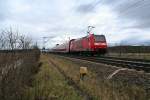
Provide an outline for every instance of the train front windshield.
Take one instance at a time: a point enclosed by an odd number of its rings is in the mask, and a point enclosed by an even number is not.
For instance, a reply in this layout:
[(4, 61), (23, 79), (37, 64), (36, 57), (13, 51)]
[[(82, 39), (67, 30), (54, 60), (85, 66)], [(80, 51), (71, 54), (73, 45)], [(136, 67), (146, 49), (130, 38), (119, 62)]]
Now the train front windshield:
[(104, 35), (94, 35), (95, 41), (96, 42), (105, 42), (106, 40)]

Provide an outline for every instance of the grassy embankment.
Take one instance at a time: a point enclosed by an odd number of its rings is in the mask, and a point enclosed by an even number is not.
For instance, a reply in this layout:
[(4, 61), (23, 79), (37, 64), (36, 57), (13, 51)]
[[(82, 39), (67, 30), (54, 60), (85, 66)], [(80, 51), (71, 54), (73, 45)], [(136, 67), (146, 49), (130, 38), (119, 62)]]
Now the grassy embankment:
[(29, 88), (26, 92), (27, 97), (26, 100), (82, 100), (82, 97), (78, 95), (72, 86), (68, 85), (67, 81), (65, 79), (57, 69), (58, 68), (56, 68), (49, 62), (48, 57), (47, 57), (43, 55), (41, 57), (42, 66), (41, 66), (39, 71), (34, 77), (33, 86)]
[[(3, 72), (4, 79), (2, 76), (2, 79), (6, 81), (1, 81), (1, 91), (2, 91), (0, 96), (2, 96), (3, 100), (83, 100), (84, 98), (78, 95), (77, 91), (73, 88), (72, 84), (68, 84), (67, 80), (64, 77), (57, 69), (54, 65), (49, 62), (49, 60), (53, 61), (60, 69), (64, 71), (67, 76), (68, 76), (83, 90), (94, 97), (94, 100), (149, 100), (147, 99), (145, 90), (143, 88), (135, 86), (136, 85), (124, 85), (121, 83), (117, 83), (111, 82), (107, 80), (98, 80), (96, 73), (92, 72), (93, 71), (88, 71), (88, 75), (84, 81), (80, 81), (79, 78), (79, 69), (81, 66), (80, 64), (74, 63), (72, 61), (65, 59), (63, 59), (55, 55), (45, 56), (42, 55), (40, 58), (40, 62), (42, 62), (42, 66), (38, 67), (38, 56), (40, 55), (33, 52), (21, 54), (21, 57), (23, 60), (22, 64), (17, 67), (15, 67), (5, 74)], [(16, 58), (20, 58), (18, 54)], [(13, 58), (14, 60), (14, 56), (13, 54)]]
[(129, 46), (125, 45), (127, 46), (123, 45), (118, 46), (108, 47), (108, 55), (117, 57), (130, 58), (136, 59), (134, 58), (139, 59), (149, 59), (150, 61), (150, 46), (143, 46), (145, 45), (141, 46), (138, 46), (134, 45), (135, 46), (127, 45)]
[(146, 94), (146, 91), (141, 87), (139, 87), (135, 85), (126, 84), (126, 85), (120, 82), (118, 83), (103, 79), (99, 80), (97, 80), (101, 78), (97, 78), (96, 73), (90, 71), (89, 70), (88, 75), (84, 81), (79, 81), (79, 68), (81, 67), (80, 64), (73, 63), (69, 60), (60, 58), (60, 57), (53, 55), (49, 55), (50, 59), (62, 69), (66, 74), (68, 76), (73, 80), (84, 90), (93, 96), (95, 100), (149, 100)]

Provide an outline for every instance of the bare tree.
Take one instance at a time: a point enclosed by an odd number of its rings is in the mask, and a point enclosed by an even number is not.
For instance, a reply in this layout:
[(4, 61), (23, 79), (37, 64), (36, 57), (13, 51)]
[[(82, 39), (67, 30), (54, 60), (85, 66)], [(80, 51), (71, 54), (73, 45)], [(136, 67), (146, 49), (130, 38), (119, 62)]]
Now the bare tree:
[(24, 49), (30, 49), (31, 47), (32, 39), (31, 39), (27, 37), (25, 39), (24, 45)]
[(0, 35), (0, 49), (3, 49), (3, 44), (4, 42), (3, 37), (4, 36)]
[(9, 30), (6, 29), (1, 31), (0, 34), (0, 47), (1, 51), (3, 49), (15, 50), (13, 49), (30, 49), (32, 46), (31, 47), (32, 43), (32, 39), (24, 35), (22, 35), (17, 31), (13, 31), (11, 27), (10, 28)]
[(29, 39), (31, 38), (24, 36), (26, 35), (21, 35), (19, 38), (19, 46), (18, 47), (22, 49), (30, 49), (31, 47), (32, 39)]
[(12, 28), (9, 28), (11, 29), (6, 31), (7, 38), (9, 45), (10, 49), (12, 50), (16, 49), (17, 41), (19, 37), (19, 36), (18, 32), (14, 32), (13, 33)]
[(6, 49), (8, 44), (6, 40), (5, 31), (3, 29), (0, 34), (0, 49)]

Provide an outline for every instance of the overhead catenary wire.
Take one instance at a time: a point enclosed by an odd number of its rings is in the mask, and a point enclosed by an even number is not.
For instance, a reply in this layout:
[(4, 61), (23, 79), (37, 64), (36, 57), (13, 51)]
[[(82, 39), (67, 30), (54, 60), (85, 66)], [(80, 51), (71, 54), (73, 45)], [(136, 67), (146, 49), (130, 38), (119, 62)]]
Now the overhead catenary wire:
[(43, 41), (43, 49), (45, 49), (45, 44), (51, 39), (55, 37), (53, 36), (44, 36), (46, 37), (42, 37)]
[[(122, 14), (127, 14), (128, 11), (132, 10), (132, 8), (138, 8), (138, 7), (141, 7), (144, 6), (143, 4), (144, 4), (144, 1), (146, 1), (146, 0), (141, 0), (134, 3), (135, 3), (128, 6), (127, 9), (121, 10), (120, 13), (118, 13), (122, 15)], [(143, 2), (143, 3), (142, 3)]]

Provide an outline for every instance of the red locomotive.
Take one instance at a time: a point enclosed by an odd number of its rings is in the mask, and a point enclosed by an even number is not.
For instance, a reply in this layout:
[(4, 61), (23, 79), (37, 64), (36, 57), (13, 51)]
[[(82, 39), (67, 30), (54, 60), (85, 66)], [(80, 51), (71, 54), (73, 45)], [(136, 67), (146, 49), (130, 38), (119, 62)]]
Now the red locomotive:
[(83, 53), (82, 54), (84, 53), (93, 55), (96, 54), (105, 54), (107, 50), (107, 45), (106, 40), (104, 35), (100, 35), (88, 34), (90, 35), (77, 39), (73, 39), (63, 44), (59, 45), (55, 46), (57, 47), (52, 48), (52, 52), (65, 53), (70, 53), (79, 54)]

